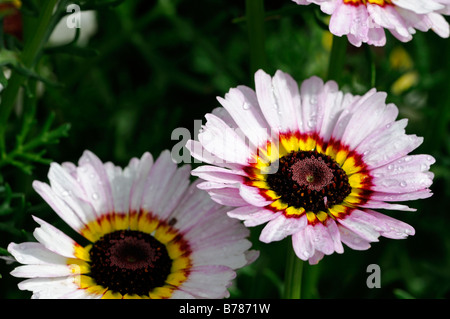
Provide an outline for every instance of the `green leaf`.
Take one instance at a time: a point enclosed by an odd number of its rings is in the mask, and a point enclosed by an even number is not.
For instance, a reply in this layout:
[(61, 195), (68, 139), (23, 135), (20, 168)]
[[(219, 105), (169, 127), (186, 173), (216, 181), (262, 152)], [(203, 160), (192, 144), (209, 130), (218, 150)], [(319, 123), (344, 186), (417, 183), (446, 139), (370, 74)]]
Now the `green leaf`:
[(0, 255), (2, 255), (9, 256), (10, 254), (7, 250), (7, 249), (0, 247)]
[[(25, 203), (24, 195), (20, 193), (13, 193), (9, 185), (5, 184), (0, 186), (0, 197), (3, 201), (4, 202), (0, 204), (0, 216), (4, 215), (8, 215), (15, 212), (19, 210), (23, 210)], [(18, 199), (18, 203), (16, 203), (16, 206), (12, 205), (12, 201), (16, 199)]]
[(4, 87), (6, 87), (8, 82), (8, 80), (5, 75), (3, 71), (3, 70), (0, 69), (0, 85)]
[(0, 50), (0, 66), (11, 65), (17, 65), (19, 60), (17, 54), (13, 51), (5, 49), (1, 49), (3, 50)]
[(400, 289), (396, 289), (393, 291), (395, 296), (400, 299), (417, 299), (409, 293), (404, 290)]

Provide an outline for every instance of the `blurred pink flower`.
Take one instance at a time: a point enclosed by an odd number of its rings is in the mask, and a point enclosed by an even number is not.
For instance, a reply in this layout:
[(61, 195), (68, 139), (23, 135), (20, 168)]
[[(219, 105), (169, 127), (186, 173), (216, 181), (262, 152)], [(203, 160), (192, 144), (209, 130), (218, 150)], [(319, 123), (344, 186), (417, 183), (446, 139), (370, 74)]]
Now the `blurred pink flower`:
[(410, 41), (416, 30), (427, 31), (431, 29), (443, 38), (449, 37), (449, 25), (442, 15), (446, 15), (450, 14), (450, 0), (339, 0), (292, 0), (301, 5), (318, 4), (323, 12), (331, 15), (329, 26), (331, 33), (337, 36), (347, 35), (349, 42), (356, 46), (366, 43), (377, 46), (384, 46), (386, 42), (385, 29), (389, 30), (396, 38), (403, 42)]

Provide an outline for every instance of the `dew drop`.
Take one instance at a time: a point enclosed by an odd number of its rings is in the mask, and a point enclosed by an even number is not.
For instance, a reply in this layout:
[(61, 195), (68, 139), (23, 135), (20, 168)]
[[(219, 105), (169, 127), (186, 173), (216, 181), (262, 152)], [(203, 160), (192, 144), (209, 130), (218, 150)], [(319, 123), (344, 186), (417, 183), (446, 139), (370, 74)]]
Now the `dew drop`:
[(251, 105), (249, 103), (245, 102), (242, 104), (242, 108), (245, 110), (249, 110), (251, 107)]
[(400, 186), (404, 187), (408, 186), (407, 185), (406, 181), (401, 181), (400, 184)]
[(66, 197), (70, 195), (69, 191), (63, 191), (61, 194), (61, 196)]
[(96, 200), (100, 197), (99, 196), (97, 193), (93, 193), (92, 195), (92, 199), (95, 200)]

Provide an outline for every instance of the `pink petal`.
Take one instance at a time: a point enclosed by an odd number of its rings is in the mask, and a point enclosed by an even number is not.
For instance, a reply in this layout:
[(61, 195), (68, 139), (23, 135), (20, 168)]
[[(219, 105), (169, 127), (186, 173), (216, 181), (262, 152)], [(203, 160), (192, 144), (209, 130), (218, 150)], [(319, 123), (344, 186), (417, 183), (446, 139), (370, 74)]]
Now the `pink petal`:
[(381, 225), (382, 227), (380, 234), (385, 237), (393, 239), (403, 239), (407, 237), (415, 234), (414, 228), (407, 224), (403, 222), (375, 211), (370, 210), (366, 212), (375, 217), (378, 221), (378, 225)]
[(269, 140), (270, 128), (261, 112), (255, 92), (248, 87), (240, 86), (239, 87), (230, 89), (230, 91), (225, 95), (225, 99), (218, 97), (218, 100), (231, 116), (236, 124), (255, 146), (259, 146)]
[(369, 242), (377, 242), (380, 234), (379, 231), (382, 228), (379, 224), (377, 219), (366, 213), (362, 211), (358, 210), (353, 210), (350, 214), (341, 219), (338, 220), (338, 223), (347, 228), (357, 235), (361, 237), (365, 240)]
[(315, 251), (313, 245), (307, 232), (307, 231), (311, 226), (309, 225), (297, 232), (292, 235), (292, 240), (293, 248), (297, 256), (301, 259), (305, 261), (306, 261), (313, 256)]
[(260, 192), (259, 188), (245, 185), (246, 184), (241, 184), (239, 190), (240, 196), (249, 204), (254, 205), (252, 206), (262, 207), (266, 206), (272, 203), (274, 201), (272, 200), (268, 200), (261, 195)]
[(269, 222), (263, 229), (261, 233), (259, 238), (262, 242), (269, 243), (273, 241), (277, 241), (281, 240), (290, 235), (296, 233), (306, 226), (307, 223), (306, 214), (299, 218), (288, 218), (283, 215), (280, 215), (274, 219)]
[(355, 250), (366, 250), (370, 248), (370, 241), (368, 241), (355, 233), (349, 229), (343, 226), (338, 224), (338, 227), (340, 234), (341, 241), (349, 247)]
[(236, 218), (240, 220), (244, 220), (244, 226), (251, 227), (256, 226), (267, 222), (272, 220), (281, 215), (281, 212), (275, 212), (263, 208), (252, 206), (244, 206), (232, 210), (227, 213), (228, 216), (232, 218)]

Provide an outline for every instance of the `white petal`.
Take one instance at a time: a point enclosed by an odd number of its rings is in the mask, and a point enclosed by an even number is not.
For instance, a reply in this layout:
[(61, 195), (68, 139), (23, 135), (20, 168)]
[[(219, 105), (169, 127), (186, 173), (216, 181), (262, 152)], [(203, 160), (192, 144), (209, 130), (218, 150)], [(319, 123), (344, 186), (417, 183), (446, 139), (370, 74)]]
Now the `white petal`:
[(309, 235), (310, 231), (311, 225), (308, 225), (296, 233), (295, 232), (292, 236), (292, 240), (293, 248), (297, 256), (301, 259), (305, 261), (306, 261), (314, 255), (315, 250)]
[(228, 206), (234, 206), (232, 207), (241, 206), (247, 206), (248, 204), (240, 195), (239, 190), (238, 188), (234, 188), (226, 187), (228, 188), (214, 189), (208, 190), (208, 192), (213, 200), (220, 204)]
[(244, 226), (251, 227), (266, 223), (267, 222), (274, 219), (283, 213), (279, 212), (275, 212), (263, 208), (252, 206), (243, 206), (230, 211), (227, 213), (229, 217), (244, 220)]
[(382, 225), (381, 235), (388, 238), (397, 239), (403, 239), (407, 237), (415, 234), (414, 228), (407, 224), (401, 221), (397, 220), (393, 218), (377, 212), (370, 210), (367, 213), (377, 218), (379, 224), (383, 224)]
[(109, 162), (105, 164), (105, 168), (111, 187), (112, 196), (113, 200), (114, 212), (118, 213), (129, 214), (130, 196), (131, 188), (133, 180), (129, 174), (125, 174), (121, 167), (115, 166), (113, 163)]
[(311, 232), (310, 233), (310, 238), (315, 250), (317, 250), (324, 253), (324, 254), (328, 255), (334, 252), (334, 243), (332, 238), (326, 227), (321, 223), (318, 223), (310, 227)]
[(321, 94), (320, 94), (324, 87), (324, 82), (318, 77), (314, 76), (302, 82), (300, 90), (301, 100), (301, 115), (300, 119), (301, 123), (302, 133), (316, 132), (321, 125), (322, 120), (325, 106), (321, 98)]
[(202, 132), (198, 136), (199, 140), (204, 148), (209, 152), (226, 162), (246, 165), (256, 151), (255, 147), (245, 142), (245, 134), (241, 131), (230, 127), (222, 120), (218, 117), (212, 114), (206, 114), (205, 117), (207, 121)]
[(298, 128), (297, 119), (300, 115), (300, 102), (297, 83), (287, 74), (280, 71), (277, 71), (273, 79), (268, 74), (261, 70), (258, 70), (255, 74), (255, 86), (257, 98), (263, 114), (271, 129), (278, 133), (279, 132), (295, 132)]
[(189, 185), (190, 166), (186, 165), (178, 169), (176, 164), (172, 161), (169, 151), (164, 151), (155, 162), (147, 178), (142, 195), (142, 201), (140, 207), (143, 209), (151, 212), (163, 219), (178, 205), (181, 198)]
[(22, 278), (51, 277), (60, 277), (72, 275), (72, 269), (66, 264), (34, 264), (32, 265), (25, 265), (16, 267), (10, 274), (13, 276)]
[(309, 263), (310, 265), (314, 265), (318, 264), (319, 261), (324, 257), (324, 253), (320, 251), (316, 250), (313, 256), (311, 258), (310, 256)]
[(33, 298), (42, 299), (51, 299), (64, 298), (65, 295), (72, 293), (80, 289), (74, 281), (74, 278), (70, 277), (64, 277), (60, 278), (37, 278), (25, 280), (19, 283), (19, 289), (24, 290), (28, 290), (33, 292)]
[(393, 0), (392, 2), (396, 5), (405, 9), (407, 9), (419, 14), (423, 14), (428, 13), (442, 9), (444, 6), (432, 0), (423, 1), (421, 0)]
[(230, 89), (229, 93), (225, 94), (225, 99), (219, 97), (218, 100), (228, 112), (238, 126), (255, 146), (259, 146), (269, 140), (269, 135), (270, 129), (268, 124), (261, 113), (255, 92), (249, 88), (244, 86), (238, 86), (240, 87)]
[(425, 172), (429, 170), (431, 165), (435, 163), (435, 159), (429, 155), (408, 155), (386, 164), (383, 166), (374, 169), (370, 172), (373, 176), (378, 178), (391, 176), (405, 173), (420, 172)]
[(328, 218), (326, 222), (325, 221), (325, 226), (330, 235), (331, 239), (333, 243), (333, 249), (338, 253), (343, 253), (343, 248), (342, 244), (339, 229), (334, 219)]
[(332, 81), (328, 81), (325, 85), (322, 93), (319, 99), (319, 103), (321, 103), (324, 105), (323, 109), (324, 115), (323, 113), (322, 121), (318, 123), (320, 125), (318, 129), (319, 134), (325, 142), (329, 141), (332, 135), (333, 130), (337, 122), (342, 111), (346, 108), (352, 103), (355, 98), (352, 94), (343, 94), (343, 92), (339, 91), (336, 82)]
[(181, 231), (185, 232), (198, 224), (207, 216), (216, 214), (220, 215), (220, 209), (224, 210), (224, 216), (226, 208), (219, 205), (210, 199), (208, 193), (197, 189), (198, 181), (191, 184), (180, 201), (180, 203), (167, 219), (176, 221), (175, 227)]
[(374, 242), (378, 241), (380, 227), (376, 222), (377, 220), (366, 213), (361, 211), (355, 210), (348, 215), (343, 218), (338, 220), (338, 224), (339, 223), (353, 232), (367, 241)]
[(243, 172), (236, 171), (225, 168), (207, 165), (203, 165), (191, 171), (191, 174), (205, 180), (224, 184), (243, 183), (243, 175), (242, 177)]
[(418, 172), (414, 173), (407, 173), (395, 175), (388, 177), (373, 178), (373, 185), (371, 188), (372, 190), (381, 192), (398, 194), (399, 193), (405, 193), (418, 191), (423, 190), (427, 188), (432, 185), (433, 174), (430, 172)]
[(273, 241), (278, 241), (283, 239), (288, 236), (300, 231), (300, 230), (306, 226), (307, 221), (305, 215), (298, 218), (288, 218), (283, 215), (280, 215), (274, 219), (269, 222), (264, 228), (261, 233), (259, 238), (262, 242), (269, 243)]
[[(342, 137), (342, 142), (352, 148), (356, 148), (364, 139), (380, 129), (384, 129), (384, 127), (395, 120), (398, 114), (398, 109), (395, 105), (391, 104), (386, 105), (385, 102), (386, 94), (383, 92), (378, 92), (362, 103), (355, 110), (349, 122), (346, 130)], [(369, 117), (372, 121), (366, 121)]]
[(355, 250), (366, 250), (370, 248), (370, 242), (355, 233), (349, 229), (343, 226), (338, 224), (338, 227), (340, 234), (341, 241), (349, 247)]
[(134, 181), (129, 194), (130, 198), (129, 205), (130, 205), (129, 209), (131, 213), (132, 211), (137, 212), (141, 209), (141, 205), (146, 182), (149, 174), (153, 166), (153, 156), (149, 153), (145, 153), (140, 160), (132, 159), (129, 164), (124, 170), (124, 175), (129, 177), (130, 179)]
[(370, 169), (382, 166), (392, 162), (408, 154), (419, 146), (423, 142), (423, 138), (412, 135), (405, 135), (405, 128), (408, 120), (404, 119), (393, 123), (392, 125), (388, 126), (377, 134), (373, 134), (360, 143), (356, 150), (359, 154), (363, 154), (363, 159)]
[(268, 200), (261, 195), (259, 189), (260, 188), (244, 185), (246, 184), (241, 184), (239, 188), (239, 193), (242, 198), (249, 204), (254, 206), (261, 207), (267, 206), (273, 202), (273, 200)]
[(75, 258), (74, 253), (74, 248), (76, 244), (74, 240), (58, 229), (44, 221), (38, 218), (33, 216), (34, 220), (42, 226), (37, 228), (33, 232), (34, 237), (48, 249), (62, 256), (70, 258)]
[(8, 250), (19, 263), (26, 264), (38, 265), (43, 264), (65, 264), (68, 259), (49, 250), (43, 245), (41, 243), (33, 242), (26, 242), (21, 244), (11, 243), (8, 246)]
[[(244, 248), (236, 250), (236, 246), (225, 245), (227, 246), (221, 246), (219, 250), (215, 245), (204, 249), (193, 251), (190, 257), (194, 266), (211, 265), (222, 265), (227, 266), (233, 269), (237, 269), (242, 267), (246, 265), (247, 261), (244, 254), (241, 252)], [(245, 249), (249, 249), (249, 245), (247, 242)]]
[(84, 191), (86, 197), (86, 201), (91, 203), (96, 213), (97, 217), (101, 216), (103, 214), (114, 212), (114, 202), (112, 196), (111, 188), (107, 174), (104, 166), (100, 159), (96, 155), (89, 151), (85, 151), (79, 161), (79, 165), (77, 169), (77, 176), (80, 184)]
[(38, 181), (33, 181), (32, 185), (35, 190), (65, 222), (75, 230), (80, 231), (89, 222), (84, 214), (77, 207), (76, 211), (71, 207), (61, 198), (55, 194), (48, 184), (43, 183)]
[(173, 299), (195, 299), (195, 297), (191, 294), (185, 291), (179, 290), (177, 290), (173, 292), (170, 298)]

